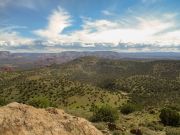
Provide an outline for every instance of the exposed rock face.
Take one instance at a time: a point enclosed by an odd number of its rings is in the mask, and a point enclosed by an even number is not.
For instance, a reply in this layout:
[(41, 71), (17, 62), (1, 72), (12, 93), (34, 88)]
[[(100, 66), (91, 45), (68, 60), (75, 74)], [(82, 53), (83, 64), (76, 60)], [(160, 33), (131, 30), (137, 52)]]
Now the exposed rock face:
[(75, 117), (65, 113), (63, 110), (55, 109), (56, 108), (41, 109), (37, 109), (33, 107), (27, 105), (21, 104), (15, 102), (0, 108), (0, 135), (102, 135), (102, 133), (95, 128), (91, 123), (84, 119), (83, 118)]

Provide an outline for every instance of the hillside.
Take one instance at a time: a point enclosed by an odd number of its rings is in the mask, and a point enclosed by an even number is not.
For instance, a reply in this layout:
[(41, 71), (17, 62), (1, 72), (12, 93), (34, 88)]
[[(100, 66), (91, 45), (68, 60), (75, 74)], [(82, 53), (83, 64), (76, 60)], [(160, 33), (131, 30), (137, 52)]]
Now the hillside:
[(132, 61), (141, 60), (149, 61), (154, 60), (167, 60), (165, 59), (174, 60), (179, 60), (180, 58), (180, 53), (170, 52), (166, 52), (138, 53), (127, 53), (108, 51), (83, 51), (79, 52), (73, 51), (67, 51), (59, 53), (13, 53), (6, 51), (0, 51), (0, 68), (3, 67), (13, 67), (14, 70), (25, 69), (33, 69), (39, 67), (43, 67), (48, 66), (52, 64), (60, 64), (64, 63), (77, 59), (77, 58), (90, 56), (102, 58), (106, 59), (123, 60), (134, 60)]
[[(119, 60), (107, 59), (91, 56), (79, 58), (62, 64), (52, 64), (47, 67), (37, 68), (28, 70), (10, 71), (0, 71), (0, 106), (12, 102), (18, 102), (44, 108), (51, 106), (64, 109), (67, 112), (77, 116), (83, 117), (92, 121), (92, 117), (94, 114), (93, 109), (104, 105), (108, 105), (118, 110), (119, 119), (114, 123), (121, 129), (127, 129), (122, 132), (126, 135), (132, 135), (128, 133), (133, 129), (140, 128), (145, 135), (165, 135), (166, 131), (170, 130), (174, 130), (179, 133), (179, 128), (175, 128), (163, 126), (159, 118), (160, 110), (166, 107), (171, 107), (179, 112), (180, 108), (180, 77), (179, 79), (180, 71), (180, 61), (176, 60), (158, 60), (154, 61), (134, 60)], [(137, 109), (132, 114), (125, 115), (120, 112), (122, 106), (127, 104), (132, 104)], [(107, 129), (107, 123), (99, 122), (95, 122), (94, 124), (98, 129), (103, 130)]]
[(106, 103), (110, 104), (114, 106), (118, 106), (127, 101), (128, 97), (121, 94), (121, 92), (113, 92), (107, 91), (99, 87), (94, 86), (89, 84), (85, 84), (77, 81), (71, 81), (66, 78), (66, 77), (55, 75), (58, 71), (55, 69), (47, 68), (43, 68), (45, 69), (40, 69), (31, 71), (11, 72), (1, 72), (0, 87), (1, 87), (0, 92), (1, 99), (5, 98), (7, 102), (11, 102), (15, 101), (28, 104), (33, 98), (40, 97), (45, 97), (49, 99), (55, 106), (67, 109), (69, 109), (78, 113), (80, 110), (80, 112), (84, 112), (90, 114), (89, 109), (92, 105), (97, 104), (101, 104)]
[[(171, 60), (151, 61), (138, 61), (116, 60), (105, 59), (94, 57), (82, 57), (84, 58), (79, 58), (64, 64), (60, 65), (54, 64), (49, 67), (45, 67), (40, 69), (29, 70), (25, 71), (1, 72), (0, 75), (1, 97), (6, 97), (6, 100), (11, 102), (16, 101), (27, 103), (29, 99), (35, 96), (43, 96), (48, 97), (51, 101), (55, 103), (59, 106), (67, 106), (71, 108), (77, 108), (87, 106), (89, 106), (93, 103), (101, 104), (102, 103), (119, 103), (118, 106), (129, 98), (126, 96), (122, 96), (123, 92), (127, 93), (134, 102), (150, 105), (169, 103), (178, 103), (180, 99), (179, 93), (180, 85), (179, 77), (180, 71), (180, 62)], [(81, 97), (84, 102), (78, 101), (78, 97)], [(155, 100), (151, 101), (156, 96)]]
[[(179, 93), (180, 85), (179, 81), (180, 67), (180, 62), (171, 60), (151, 61), (136, 61), (118, 60), (102, 59), (94, 57), (83, 57), (85, 58), (80, 58), (70, 62), (62, 65), (59, 67), (51, 67), (56, 69), (56, 75), (61, 75), (57, 73), (62, 73), (70, 80), (92, 85), (113, 92), (121, 91), (129, 93), (132, 99), (136, 102), (148, 105), (162, 104), (167, 103), (173, 103), (171, 102), (179, 103), (180, 99)], [(152, 103), (152, 99), (154, 99)]]

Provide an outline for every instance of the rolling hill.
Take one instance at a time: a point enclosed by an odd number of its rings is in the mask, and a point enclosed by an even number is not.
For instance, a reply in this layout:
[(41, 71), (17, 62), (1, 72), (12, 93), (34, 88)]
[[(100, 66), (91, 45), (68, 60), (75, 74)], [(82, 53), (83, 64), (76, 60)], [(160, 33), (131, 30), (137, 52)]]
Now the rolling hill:
[[(46, 103), (48, 101), (50, 106), (61, 108), (74, 115), (83, 117), (90, 120), (93, 114), (92, 109), (95, 106), (109, 105), (114, 108), (118, 109), (125, 104), (130, 103), (139, 107), (139, 110), (129, 115), (120, 115), (120, 119), (115, 123), (120, 127), (125, 127), (129, 133), (131, 128), (141, 127), (142, 132), (146, 135), (165, 135), (166, 130), (177, 130), (170, 127), (165, 127), (159, 123), (159, 110), (167, 106), (170, 106), (180, 111), (180, 61), (176, 60), (127, 60), (111, 59), (92, 56), (84, 56), (65, 63), (59, 64), (54, 63), (48, 66), (29, 69), (24, 70), (20, 69), (12, 71), (0, 71), (0, 106), (12, 102), (18, 102), (28, 104), (34, 104), (36, 107), (36, 103), (39, 99)], [(107, 129), (107, 123), (95, 123), (95, 126), (99, 129)]]

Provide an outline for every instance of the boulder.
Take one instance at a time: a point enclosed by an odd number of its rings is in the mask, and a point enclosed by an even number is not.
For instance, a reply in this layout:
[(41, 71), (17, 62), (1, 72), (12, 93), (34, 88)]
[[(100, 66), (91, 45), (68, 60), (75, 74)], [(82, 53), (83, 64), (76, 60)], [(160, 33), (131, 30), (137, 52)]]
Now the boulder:
[(54, 108), (40, 109), (34, 108), (34, 107), (14, 102), (14, 103), (9, 104), (6, 106), (0, 107), (0, 135), (102, 135), (102, 133), (94, 127), (91, 123), (86, 120), (82, 118), (72, 116), (66, 113), (62, 110)]

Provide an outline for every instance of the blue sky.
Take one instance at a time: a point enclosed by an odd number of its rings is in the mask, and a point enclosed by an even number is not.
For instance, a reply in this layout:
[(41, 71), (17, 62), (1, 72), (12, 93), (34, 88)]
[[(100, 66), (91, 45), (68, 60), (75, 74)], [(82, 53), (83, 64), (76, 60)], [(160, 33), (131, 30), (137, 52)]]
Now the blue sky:
[(57, 52), (73, 50), (78, 51), (92, 51), (99, 50), (125, 52), (154, 52), (165, 51), (180, 52), (180, 0), (0, 0), (0, 50), (6, 50), (16, 52)]

